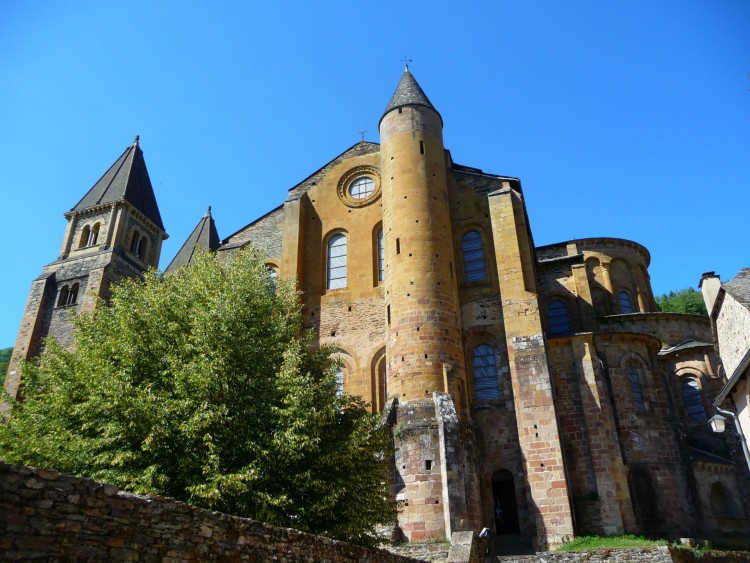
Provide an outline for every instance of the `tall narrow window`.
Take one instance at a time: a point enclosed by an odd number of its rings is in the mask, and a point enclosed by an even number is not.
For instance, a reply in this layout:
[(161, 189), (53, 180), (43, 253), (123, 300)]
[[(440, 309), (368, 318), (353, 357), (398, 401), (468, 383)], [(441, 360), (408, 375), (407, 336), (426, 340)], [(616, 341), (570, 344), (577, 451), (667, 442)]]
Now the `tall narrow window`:
[(640, 370), (636, 367), (631, 365), (626, 368), (629, 381), (633, 403), (636, 409), (641, 410), (645, 409), (645, 403), (641, 385)]
[(327, 289), (335, 289), (346, 288), (347, 284), (347, 240), (345, 235), (341, 234), (335, 234), (329, 239), (328, 246), (327, 281)]
[(88, 241), (90, 237), (91, 231), (90, 227), (91, 226), (87, 225), (83, 228), (79, 243), (79, 247), (84, 247), (88, 246)]
[(682, 390), (683, 398), (689, 422), (704, 422), (708, 421), (703, 403), (701, 391), (698, 382), (693, 379), (686, 379), (682, 381)]
[(335, 374), (336, 393), (339, 397), (343, 395), (344, 391), (344, 375), (343, 371), (341, 367), (338, 367)]
[(100, 228), (100, 224), (96, 223), (93, 228), (89, 232), (87, 241), (86, 246), (92, 246), (96, 245), (98, 238)]
[(547, 307), (549, 325), (550, 329), (550, 335), (554, 336), (561, 335), (565, 335), (570, 333), (570, 326), (567, 306), (565, 304), (562, 300), (557, 299), (550, 302)]
[(68, 304), (69, 288), (66, 284), (62, 289), (58, 300), (58, 306), (63, 306)]
[(481, 236), (478, 231), (469, 231), (462, 236), (462, 248), (464, 267), (464, 277), (467, 282), (481, 281), (486, 279), (483, 247)]
[(480, 344), (472, 351), (472, 364), (475, 389), (477, 400), (492, 400), (499, 399), (499, 382), (497, 362), (495, 351), (492, 347), (486, 344)]
[(140, 239), (140, 234), (136, 230), (133, 234), (131, 243), (130, 248), (130, 252), (133, 254), (137, 255), (138, 247)]
[(620, 309), (622, 314), (629, 314), (634, 312), (632, 302), (629, 294), (625, 291), (621, 290), (618, 294)]
[(277, 270), (273, 267), (267, 264), (266, 268), (269, 276), (268, 281), (269, 289), (270, 293), (275, 294), (277, 285), (278, 278), (278, 274)]
[(147, 249), (148, 242), (146, 237), (144, 235), (140, 240), (138, 244), (137, 253), (137, 257), (142, 260), (145, 260)]
[(66, 305), (73, 305), (77, 303), (77, 299), (79, 288), (79, 284), (75, 282), (72, 286), (67, 296), (67, 300)]
[(377, 234), (377, 259), (378, 277), (378, 281), (384, 281), (384, 250), (383, 235), (383, 231), (384, 230), (380, 229)]

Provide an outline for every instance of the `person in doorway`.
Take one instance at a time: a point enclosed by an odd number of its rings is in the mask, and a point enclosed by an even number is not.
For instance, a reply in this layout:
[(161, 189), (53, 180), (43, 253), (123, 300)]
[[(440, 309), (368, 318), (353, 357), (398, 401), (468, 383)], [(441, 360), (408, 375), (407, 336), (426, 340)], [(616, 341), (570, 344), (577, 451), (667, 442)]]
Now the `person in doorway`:
[(503, 530), (503, 511), (501, 506), (499, 497), (495, 497), (495, 501), (494, 508), (496, 524), (496, 533), (501, 534)]

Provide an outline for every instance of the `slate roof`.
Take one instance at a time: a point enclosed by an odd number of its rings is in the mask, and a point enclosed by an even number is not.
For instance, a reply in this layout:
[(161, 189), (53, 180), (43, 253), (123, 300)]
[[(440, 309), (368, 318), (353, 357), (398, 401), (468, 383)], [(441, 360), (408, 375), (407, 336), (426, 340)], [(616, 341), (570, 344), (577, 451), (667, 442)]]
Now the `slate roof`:
[(211, 213), (211, 206), (198, 223), (188, 238), (166, 269), (164, 273), (169, 273), (174, 271), (180, 266), (191, 263), (195, 255), (197, 247), (209, 251), (214, 251), (218, 249), (220, 245), (220, 239), (213, 219)]
[[(391, 111), (399, 107), (408, 106), (423, 106), (431, 109), (440, 115), (432, 104), (407, 67), (399, 82), (397, 87), (383, 114), (383, 117)], [(440, 117), (441, 121), (442, 124), (442, 117)]]
[(738, 301), (746, 306), (750, 306), (750, 268), (743, 268), (735, 277), (722, 285), (726, 292), (728, 293)]
[(704, 348), (713, 348), (713, 344), (694, 340), (691, 339), (679, 342), (671, 347), (659, 351), (657, 355), (662, 356), (666, 356), (678, 352), (691, 349)]
[(142, 151), (139, 146), (139, 137), (134, 141), (77, 204), (72, 208), (71, 212), (81, 211), (93, 207), (122, 201), (126, 201), (132, 205), (163, 231), (165, 231), (148, 173)]
[(707, 451), (693, 446), (688, 446), (690, 457), (692, 461), (701, 461), (726, 465), (736, 465), (734, 461), (725, 457)]

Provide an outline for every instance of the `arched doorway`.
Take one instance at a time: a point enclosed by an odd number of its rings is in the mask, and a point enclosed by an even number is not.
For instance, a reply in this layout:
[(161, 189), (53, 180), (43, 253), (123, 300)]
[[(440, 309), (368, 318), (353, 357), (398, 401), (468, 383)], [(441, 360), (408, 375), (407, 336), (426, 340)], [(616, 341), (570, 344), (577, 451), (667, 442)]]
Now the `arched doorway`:
[(497, 535), (517, 534), (520, 532), (516, 494), (513, 475), (509, 470), (502, 469), (495, 472), (492, 477), (493, 511), (495, 522), (495, 527)]
[(657, 492), (647, 468), (637, 467), (631, 467), (628, 477), (629, 487), (635, 515), (640, 527), (641, 534), (656, 536), (663, 533), (663, 525), (658, 506), (658, 501)]

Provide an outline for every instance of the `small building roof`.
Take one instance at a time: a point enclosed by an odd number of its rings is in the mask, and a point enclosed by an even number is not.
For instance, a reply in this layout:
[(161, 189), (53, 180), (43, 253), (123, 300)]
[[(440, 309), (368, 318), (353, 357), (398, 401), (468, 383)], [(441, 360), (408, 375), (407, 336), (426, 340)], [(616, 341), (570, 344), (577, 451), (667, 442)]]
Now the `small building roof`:
[(211, 207), (209, 206), (207, 212), (200, 220), (194, 229), (166, 269), (165, 273), (173, 272), (178, 268), (183, 265), (191, 263), (198, 248), (208, 251), (214, 251), (218, 249), (220, 245), (220, 241), (217, 229), (211, 214)]
[(722, 285), (726, 292), (728, 293), (738, 301), (746, 306), (750, 306), (750, 268), (743, 268), (735, 277)]
[(132, 205), (160, 229), (165, 231), (143, 155), (139, 145), (138, 135), (133, 144), (128, 147), (117, 160), (70, 211), (75, 212), (98, 206), (122, 201), (126, 201)]

